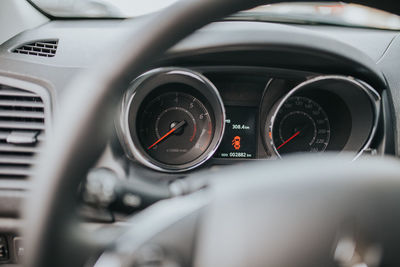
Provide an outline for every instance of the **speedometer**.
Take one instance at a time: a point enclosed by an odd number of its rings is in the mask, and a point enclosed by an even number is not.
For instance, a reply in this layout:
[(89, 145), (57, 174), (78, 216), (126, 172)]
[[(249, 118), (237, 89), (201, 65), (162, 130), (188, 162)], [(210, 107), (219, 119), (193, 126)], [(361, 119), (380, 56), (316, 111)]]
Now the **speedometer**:
[(264, 141), (264, 145), (271, 156), (283, 157), (291, 153), (301, 152), (306, 153), (315, 153), (328, 151), (332, 153), (340, 153), (344, 150), (348, 153), (353, 153), (356, 159), (370, 145), (377, 126), (380, 100), (379, 94), (370, 86), (364, 82), (351, 77), (329, 75), (327, 76), (318, 76), (305, 80), (280, 96), (272, 94), (268, 96), (273, 99), (270, 108), (265, 117), (265, 124), (261, 131)]
[(271, 132), (274, 148), (279, 155), (298, 152), (324, 152), (328, 145), (330, 138), (330, 123), (327, 115), (320, 105), (309, 98), (300, 96), (292, 96), (285, 101), (277, 113), (273, 123)]

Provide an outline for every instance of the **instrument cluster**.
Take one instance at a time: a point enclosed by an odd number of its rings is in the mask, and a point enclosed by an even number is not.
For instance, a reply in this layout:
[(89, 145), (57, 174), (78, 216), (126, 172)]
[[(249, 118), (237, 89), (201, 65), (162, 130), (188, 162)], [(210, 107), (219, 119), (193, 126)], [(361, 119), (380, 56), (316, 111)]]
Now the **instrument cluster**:
[(145, 73), (133, 81), (122, 101), (117, 133), (128, 157), (154, 170), (165, 172), (181, 172), (190, 170), (208, 162), (219, 164), (230, 163), (236, 160), (268, 159), (281, 158), (294, 153), (322, 153), (326, 151), (351, 151), (356, 158), (369, 147), (377, 127), (381, 100), (378, 92), (366, 83), (353, 77), (295, 72), (277, 72), (276, 70), (250, 69), (186, 68), (167, 67), (155, 69)]

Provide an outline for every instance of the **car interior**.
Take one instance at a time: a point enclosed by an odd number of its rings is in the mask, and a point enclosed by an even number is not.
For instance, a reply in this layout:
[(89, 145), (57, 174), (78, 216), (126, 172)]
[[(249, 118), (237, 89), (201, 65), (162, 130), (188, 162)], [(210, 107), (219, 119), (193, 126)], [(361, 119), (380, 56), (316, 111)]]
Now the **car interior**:
[(1, 0), (0, 5), (0, 266), (55, 267), (106, 267), (145, 266), (181, 267), (320, 266), (364, 267), (395, 266), (400, 265), (400, 163), (399, 159), (400, 127), (400, 4), (393, 0), (350, 1), (202, 0), (135, 1), (125, 0)]

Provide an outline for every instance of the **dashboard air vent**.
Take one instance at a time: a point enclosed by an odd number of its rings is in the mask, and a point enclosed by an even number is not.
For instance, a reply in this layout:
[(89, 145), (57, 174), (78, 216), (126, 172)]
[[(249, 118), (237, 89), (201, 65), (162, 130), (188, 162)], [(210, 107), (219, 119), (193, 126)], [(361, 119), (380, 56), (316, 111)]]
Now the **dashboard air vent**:
[(16, 48), (11, 52), (15, 53), (24, 54), (37, 56), (48, 57), (54, 57), (56, 53), (58, 45), (58, 40), (39, 40), (41, 41), (37, 41), (25, 44)]
[(19, 89), (3, 85), (0, 85), (0, 179), (5, 178), (10, 178), (14, 179), (19, 178), (23, 179), (29, 176), (31, 172), (31, 168), (34, 163), (34, 156), (37, 154), (40, 143), (44, 141), (45, 127), (45, 105), (42, 98), (38, 95), (29, 91)]

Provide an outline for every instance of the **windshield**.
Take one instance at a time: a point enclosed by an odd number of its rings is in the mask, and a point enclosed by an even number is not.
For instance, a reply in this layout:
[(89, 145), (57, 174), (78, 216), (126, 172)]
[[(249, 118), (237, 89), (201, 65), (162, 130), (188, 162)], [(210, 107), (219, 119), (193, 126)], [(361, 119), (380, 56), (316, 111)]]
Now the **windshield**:
[[(340, 2), (300, 2), (295, 3), (282, 3), (262, 6), (233, 15), (227, 18), (229, 20), (251, 20), (281, 22), (308, 24), (323, 24), (338, 25), (354, 27), (363, 27), (393, 30), (400, 30), (400, 17), (390, 13), (356, 4), (348, 4)], [(137, 0), (32, 0), (30, 1), (44, 12), (54, 17), (71, 18), (128, 18), (137, 17), (159, 11), (178, 1), (179, 0), (153, 0), (149, 1)]]

